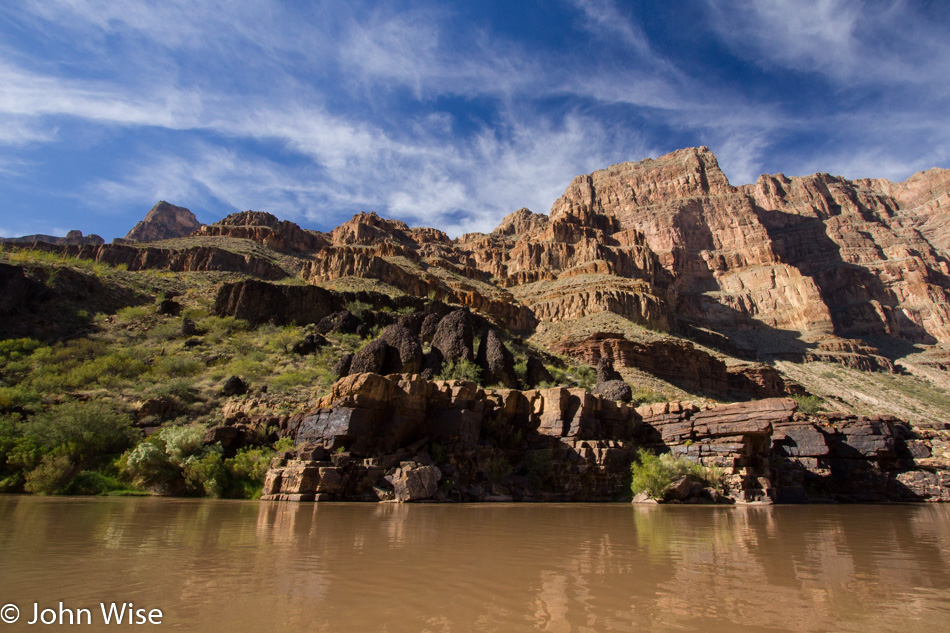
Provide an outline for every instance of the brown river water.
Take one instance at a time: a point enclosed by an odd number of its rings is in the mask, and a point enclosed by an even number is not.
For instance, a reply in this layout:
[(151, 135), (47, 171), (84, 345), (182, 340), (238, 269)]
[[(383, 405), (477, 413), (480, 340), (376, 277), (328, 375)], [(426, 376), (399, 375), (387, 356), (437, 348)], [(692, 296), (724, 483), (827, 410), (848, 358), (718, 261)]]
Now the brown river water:
[[(668, 631), (733, 632), (787, 631), (950, 632), (950, 506), (646, 507), (624, 504), (494, 505), (298, 504), (138, 498), (39, 498), (0, 495), (0, 615), (12, 618), (11, 603), (21, 614), (16, 624), (0, 624), (0, 631), (70, 630), (69, 617), (80, 620), (79, 630), (165, 630), (229, 632), (325, 631), (330, 632), (590, 631)], [(105, 625), (101, 603), (144, 613), (161, 610), (160, 624)]]

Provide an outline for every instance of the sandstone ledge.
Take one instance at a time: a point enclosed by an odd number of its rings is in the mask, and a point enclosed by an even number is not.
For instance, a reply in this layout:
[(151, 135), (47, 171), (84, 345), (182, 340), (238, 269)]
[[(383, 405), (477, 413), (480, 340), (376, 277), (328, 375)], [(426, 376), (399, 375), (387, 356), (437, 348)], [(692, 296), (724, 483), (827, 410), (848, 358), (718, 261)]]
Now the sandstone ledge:
[(518, 501), (608, 501), (626, 497), (630, 464), (638, 447), (681, 454), (724, 470), (725, 497), (734, 502), (878, 501), (950, 500), (946, 467), (925, 466), (916, 459), (930, 456), (934, 439), (915, 438), (908, 425), (896, 419), (849, 416), (808, 417), (797, 413), (794, 400), (778, 398), (702, 407), (679, 401), (637, 407), (599, 398), (582, 389), (487, 390), (463, 381), (427, 381), (415, 375), (355, 374), (339, 380), (312, 412), (287, 418), (233, 418), (232, 423), (280, 426), (282, 434), (294, 438), (300, 449), (276, 459), (267, 475), (265, 500), (394, 500), (479, 501), (501, 496)]

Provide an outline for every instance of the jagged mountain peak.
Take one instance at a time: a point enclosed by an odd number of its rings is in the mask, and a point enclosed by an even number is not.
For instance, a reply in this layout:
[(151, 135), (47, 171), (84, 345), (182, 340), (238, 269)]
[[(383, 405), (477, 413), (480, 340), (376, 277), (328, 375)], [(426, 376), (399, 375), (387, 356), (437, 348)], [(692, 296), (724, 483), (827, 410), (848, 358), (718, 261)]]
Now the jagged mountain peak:
[(156, 241), (188, 236), (203, 226), (189, 209), (171, 204), (162, 200), (150, 209), (143, 220), (137, 223), (124, 239), (142, 242)]

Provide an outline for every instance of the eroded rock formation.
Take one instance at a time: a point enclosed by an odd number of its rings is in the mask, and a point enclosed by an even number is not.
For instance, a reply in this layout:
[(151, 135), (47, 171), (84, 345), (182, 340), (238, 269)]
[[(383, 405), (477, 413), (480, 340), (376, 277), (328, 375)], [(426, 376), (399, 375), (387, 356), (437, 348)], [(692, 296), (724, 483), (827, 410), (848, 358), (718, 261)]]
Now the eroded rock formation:
[[(275, 426), (304, 447), (275, 461), (268, 474), (264, 499), (305, 500), (424, 500), (489, 500), (498, 499), (597, 500), (616, 499), (627, 493), (627, 470), (636, 447), (682, 454), (723, 470), (725, 495), (735, 501), (748, 502), (839, 500), (858, 501), (909, 500), (948, 500), (950, 480), (944, 470), (932, 470), (931, 455), (946, 448), (947, 431), (934, 431), (931, 436), (913, 434), (909, 426), (895, 418), (822, 415), (813, 417), (797, 414), (794, 400), (775, 398), (743, 403), (701, 407), (690, 403), (672, 402), (635, 407), (594, 396), (583, 389), (485, 390), (472, 383), (457, 381), (427, 381), (417, 376), (355, 374), (339, 380), (311, 413), (287, 417), (249, 417), (232, 413), (231, 424)], [(436, 486), (443, 476), (451, 479), (452, 487)]]
[(329, 242), (323, 234), (303, 229), (293, 222), (279, 220), (276, 216), (265, 212), (245, 211), (232, 214), (214, 224), (202, 226), (196, 230), (196, 235), (209, 236), (222, 236), (252, 240), (278, 252), (303, 252), (314, 251), (327, 246)]
[(198, 230), (201, 226), (194, 214), (187, 208), (177, 206), (161, 200), (147, 213), (144, 219), (136, 224), (125, 237), (125, 239), (141, 242), (148, 242), (183, 237), (187, 236)]

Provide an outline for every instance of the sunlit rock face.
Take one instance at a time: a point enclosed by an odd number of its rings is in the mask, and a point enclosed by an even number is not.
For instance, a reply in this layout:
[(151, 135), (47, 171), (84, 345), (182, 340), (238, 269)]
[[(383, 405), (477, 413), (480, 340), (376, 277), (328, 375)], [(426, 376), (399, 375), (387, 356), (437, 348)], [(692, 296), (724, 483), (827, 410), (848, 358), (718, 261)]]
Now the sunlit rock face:
[(799, 179), (780, 175), (760, 177), (755, 185), (731, 186), (708, 148), (681, 150), (655, 160), (619, 164), (575, 179), (551, 210), (551, 222), (572, 221), (613, 227), (616, 232), (634, 230), (644, 234), (646, 244), (672, 276), (678, 314), (702, 324), (726, 330), (760, 326), (799, 333), (804, 338), (885, 334), (919, 342), (947, 341), (950, 336), (947, 245), (950, 228), (950, 170), (934, 169), (913, 176), (903, 183), (874, 180), (851, 181), (821, 173)]
[(143, 220), (139, 222), (131, 229), (124, 239), (142, 242), (147, 242), (188, 236), (200, 228), (201, 226), (194, 214), (188, 209), (174, 205), (164, 201), (160, 201), (148, 212)]

